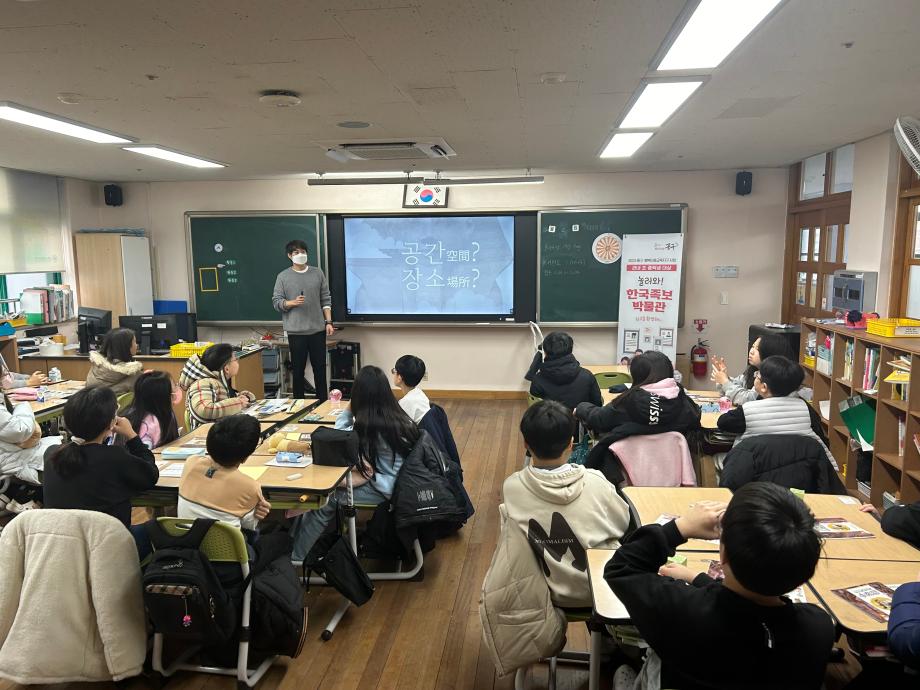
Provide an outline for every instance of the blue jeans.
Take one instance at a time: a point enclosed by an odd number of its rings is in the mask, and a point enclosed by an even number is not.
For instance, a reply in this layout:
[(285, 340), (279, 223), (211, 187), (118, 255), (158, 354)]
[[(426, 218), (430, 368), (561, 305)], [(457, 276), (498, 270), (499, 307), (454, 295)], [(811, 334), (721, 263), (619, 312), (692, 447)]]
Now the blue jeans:
[[(296, 561), (302, 561), (329, 524), (335, 517), (339, 503), (345, 504), (347, 500), (346, 489), (338, 489), (322, 508), (305, 513), (298, 518), (293, 529), (293, 546), (292, 559)], [(355, 504), (370, 505), (378, 505), (388, 498), (369, 482), (353, 488), (353, 499)]]
[(153, 548), (151, 541), (144, 524), (130, 525), (128, 528), (135, 541), (139, 559), (142, 563), (152, 552)]

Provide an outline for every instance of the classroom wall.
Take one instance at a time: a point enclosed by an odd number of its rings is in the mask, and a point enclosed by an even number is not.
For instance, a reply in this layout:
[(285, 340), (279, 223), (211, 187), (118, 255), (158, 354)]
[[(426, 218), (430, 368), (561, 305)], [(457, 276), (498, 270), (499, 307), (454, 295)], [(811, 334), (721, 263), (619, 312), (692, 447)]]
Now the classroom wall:
[[(709, 329), (701, 336), (709, 340), (713, 351), (724, 354), (732, 371), (741, 371), (746, 361), (748, 324), (779, 320), (785, 232), (787, 169), (754, 170), (754, 192), (744, 197), (734, 195), (734, 171), (549, 175), (543, 185), (452, 188), (450, 210), (518, 210), (560, 206), (686, 202), (690, 208), (686, 251), (687, 259), (686, 324), (679, 336), (679, 350), (686, 353), (696, 341), (692, 319), (709, 319)], [(307, 187), (303, 179), (225, 182), (125, 184), (125, 206), (113, 210), (101, 204), (101, 184), (68, 180), (72, 227), (147, 227), (152, 240), (156, 297), (189, 300), (184, 212), (189, 211), (276, 210), (308, 210), (320, 212), (401, 212), (401, 186), (343, 187)], [(431, 389), (525, 390), (522, 376), (532, 356), (531, 334), (526, 327), (351, 327), (342, 332), (340, 337), (361, 342), (363, 361), (389, 369), (397, 357), (411, 351), (426, 360), (430, 374), (426, 385)], [(616, 328), (572, 328), (578, 358), (585, 363), (607, 363), (615, 359)], [(250, 328), (201, 329), (201, 338), (232, 341), (255, 336)], [(722, 264), (739, 265), (739, 280), (712, 278), (712, 266)], [(720, 305), (720, 292), (725, 292), (728, 304)]]
[(875, 271), (879, 273), (877, 302), (876, 309), (883, 316), (887, 315), (891, 270), (892, 250), (897, 197), (897, 180), (900, 154), (892, 132), (888, 131), (856, 143), (854, 157), (854, 173), (850, 215), (850, 237), (848, 247), (848, 269), (855, 270)]

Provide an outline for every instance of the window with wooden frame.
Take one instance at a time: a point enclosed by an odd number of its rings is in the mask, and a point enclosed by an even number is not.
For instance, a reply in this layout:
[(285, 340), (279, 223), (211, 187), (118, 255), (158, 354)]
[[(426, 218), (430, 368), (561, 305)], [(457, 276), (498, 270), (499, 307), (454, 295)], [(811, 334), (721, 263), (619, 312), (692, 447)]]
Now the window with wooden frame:
[(904, 157), (900, 155), (900, 161), (893, 255), (892, 260), (889, 313), (892, 316), (904, 316), (920, 319), (920, 176), (911, 167)]
[(853, 144), (813, 156), (795, 165), (790, 169), (787, 226), (782, 315), (783, 321), (789, 323), (799, 323), (802, 318), (820, 318), (832, 316), (833, 276), (835, 271), (846, 268), (850, 205), (853, 174)]

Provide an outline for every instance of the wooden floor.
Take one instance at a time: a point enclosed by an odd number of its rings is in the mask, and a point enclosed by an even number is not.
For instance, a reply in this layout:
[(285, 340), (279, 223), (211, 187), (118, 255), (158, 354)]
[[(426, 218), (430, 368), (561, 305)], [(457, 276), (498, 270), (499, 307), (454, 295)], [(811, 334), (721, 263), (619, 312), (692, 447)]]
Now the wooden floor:
[[(467, 489), (476, 508), (476, 515), (456, 536), (443, 541), (426, 557), (424, 581), (378, 583), (374, 597), (364, 607), (349, 610), (331, 641), (323, 642), (318, 637), (340, 600), (335, 593), (315, 588), (308, 597), (310, 618), (307, 642), (299, 659), (280, 661), (257, 687), (261, 690), (276, 690), (405, 688), (472, 689), (513, 688), (513, 677), (498, 678), (482, 644), (478, 610), (481, 583), (489, 565), (498, 534), (498, 507), (503, 479), (520, 467), (524, 452), (517, 426), (526, 405), (524, 401), (492, 400), (443, 400), (462, 458)], [(236, 682), (231, 678), (181, 672), (168, 681), (168, 690), (232, 690)], [(587, 667), (559, 665), (557, 688), (561, 690), (587, 688)], [(826, 690), (840, 689), (860, 669), (854, 661), (829, 666)], [(569, 648), (588, 650), (588, 640), (583, 624), (569, 627)], [(155, 690), (154, 680), (142, 677), (120, 684), (120, 690)], [(545, 669), (536, 670), (533, 688), (546, 688)], [(600, 686), (606, 690), (611, 687), (610, 671), (606, 670)], [(1, 680), (0, 690), (27, 689)], [(86, 688), (116, 688), (112, 683), (101, 683)], [(82, 684), (71, 684), (67, 690), (73, 690)]]

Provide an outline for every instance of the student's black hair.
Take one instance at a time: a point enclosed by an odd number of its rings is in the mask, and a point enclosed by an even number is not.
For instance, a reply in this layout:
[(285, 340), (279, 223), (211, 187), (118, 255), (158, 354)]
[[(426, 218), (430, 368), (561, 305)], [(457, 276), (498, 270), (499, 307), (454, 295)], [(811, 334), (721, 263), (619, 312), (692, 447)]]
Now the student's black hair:
[(231, 345), (224, 343), (218, 343), (207, 348), (201, 356), (201, 363), (210, 371), (216, 373), (221, 373), (222, 369), (233, 359), (234, 351)]
[(807, 581), (813, 576), (821, 551), (821, 540), (814, 529), (815, 519), (807, 505), (787, 488), (768, 482), (750, 482), (739, 489), (733, 494), (721, 522), (722, 529), (721, 540), (729, 566), (740, 584), (750, 591), (767, 596), (784, 595)]
[(804, 379), (804, 371), (799, 364), (783, 356), (771, 356), (762, 361), (760, 368), (760, 379), (769, 389), (772, 396), (777, 397), (786, 397), (800, 388)]
[(401, 377), (407, 386), (414, 388), (419, 385), (425, 375), (426, 367), (424, 361), (413, 355), (402, 355), (396, 362), (394, 367), (396, 371)]
[(2, 398), (6, 409), (11, 415), (14, 409), (8, 397), (0, 393), (0, 398)]
[(148, 415), (152, 415), (158, 420), (161, 431), (160, 446), (165, 445), (179, 438), (177, 421), (172, 406), (172, 397), (173, 383), (169, 373), (161, 371), (149, 371), (141, 374), (135, 381), (133, 402), (124, 414), (131, 424), (133, 429), (138, 432), (143, 421)]
[(560, 458), (566, 450), (570, 448), (575, 429), (575, 419), (570, 410), (558, 402), (549, 400), (544, 400), (529, 407), (522, 417), (519, 428), (525, 442), (537, 459), (546, 460), (554, 460)]
[(572, 353), (574, 344), (572, 338), (568, 333), (560, 331), (554, 331), (545, 337), (542, 344), (542, 349), (547, 360), (558, 358)]
[[(111, 425), (117, 414), (118, 406), (115, 393), (107, 386), (92, 386), (79, 391), (69, 398), (63, 409), (63, 416), (66, 427), (73, 436), (88, 441), (97, 437)], [(62, 478), (69, 479), (81, 473), (86, 463), (82, 450), (83, 446), (71, 441), (58, 447), (49, 457), (49, 461)]]
[[(761, 363), (770, 356), (781, 356), (789, 358), (791, 354), (788, 342), (785, 337), (779, 334), (769, 333), (759, 337), (760, 342), (758, 349)], [(754, 375), (759, 368), (750, 363), (745, 371), (745, 387), (749, 389), (753, 387)]]
[(296, 239), (288, 242), (285, 248), (286, 255), (292, 254), (295, 250), (299, 249), (303, 251), (308, 253), (308, 249), (307, 244), (302, 240)]
[(109, 362), (129, 362), (133, 361), (133, 356), (131, 352), (131, 346), (136, 337), (134, 330), (123, 328), (116, 328), (107, 332), (102, 341), (98, 350)]
[(358, 372), (353, 383), (350, 405), (354, 420), (354, 430), (357, 434), (359, 442), (359, 456), (376, 470), (376, 463), (383, 443), (394, 452), (404, 457), (408, 455), (420, 437), (420, 430), (399, 405), (394, 395), (388, 378), (380, 368), (370, 365), (362, 367)]
[(206, 445), (209, 456), (217, 463), (225, 467), (233, 467), (245, 461), (255, 450), (259, 444), (261, 437), (261, 429), (260, 424), (253, 416), (242, 414), (237, 414), (217, 420), (208, 432)]
[(630, 374), (632, 381), (630, 389), (616, 398), (612, 404), (615, 407), (621, 407), (643, 386), (658, 382), (665, 379), (674, 377), (674, 369), (671, 360), (661, 352), (655, 351), (649, 351), (633, 357), (629, 364)]

